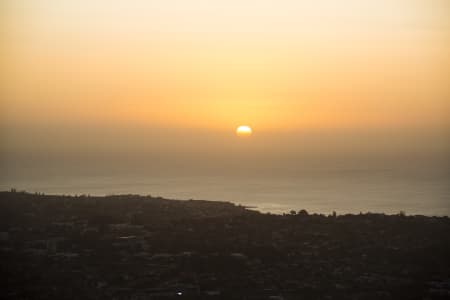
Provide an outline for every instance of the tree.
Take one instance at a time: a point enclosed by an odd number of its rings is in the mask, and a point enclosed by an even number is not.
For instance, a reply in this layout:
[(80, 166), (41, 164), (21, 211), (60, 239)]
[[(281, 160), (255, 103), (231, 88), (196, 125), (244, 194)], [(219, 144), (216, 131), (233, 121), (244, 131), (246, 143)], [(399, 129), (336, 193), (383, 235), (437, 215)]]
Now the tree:
[(307, 211), (304, 209), (303, 209), (299, 211), (298, 214), (299, 215), (304, 216), (308, 216), (309, 215)]

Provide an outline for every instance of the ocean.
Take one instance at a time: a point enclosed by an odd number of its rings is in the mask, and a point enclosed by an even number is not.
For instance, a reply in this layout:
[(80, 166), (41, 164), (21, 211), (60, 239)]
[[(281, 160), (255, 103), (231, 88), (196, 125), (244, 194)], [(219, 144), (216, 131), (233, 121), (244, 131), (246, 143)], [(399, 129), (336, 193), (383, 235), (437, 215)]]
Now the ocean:
[(331, 214), (334, 210), (337, 214), (375, 212), (395, 214), (401, 211), (411, 215), (419, 214), (426, 215), (450, 215), (450, 182), (448, 173), (430, 171), (426, 172), (398, 172), (398, 170), (342, 170), (318, 171), (286, 176), (254, 175), (250, 176), (238, 175), (185, 175), (181, 176), (161, 175), (141, 175), (117, 174), (113, 176), (63, 175), (13, 179), (4, 178), (0, 183), (0, 190), (16, 189), (49, 194), (88, 194), (93, 195), (134, 194), (160, 196), (165, 198), (186, 200), (191, 199), (226, 201), (247, 206), (260, 211), (280, 214), (295, 210), (305, 209), (311, 213)]

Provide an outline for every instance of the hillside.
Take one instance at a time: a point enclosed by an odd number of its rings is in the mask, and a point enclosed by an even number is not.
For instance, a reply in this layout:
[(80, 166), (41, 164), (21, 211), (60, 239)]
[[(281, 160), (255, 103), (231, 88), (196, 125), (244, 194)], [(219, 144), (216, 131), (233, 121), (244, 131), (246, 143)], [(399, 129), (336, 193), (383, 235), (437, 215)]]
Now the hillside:
[(193, 200), (183, 201), (133, 195), (99, 197), (79, 196), (52, 196), (13, 192), (0, 192), (0, 232), (1, 276), (7, 280), (1, 296), (5, 299), (280, 299), (447, 299), (450, 295), (450, 221), (448, 217), (436, 217), (372, 214), (348, 215), (311, 215), (304, 211), (280, 215), (262, 214), (231, 203)]

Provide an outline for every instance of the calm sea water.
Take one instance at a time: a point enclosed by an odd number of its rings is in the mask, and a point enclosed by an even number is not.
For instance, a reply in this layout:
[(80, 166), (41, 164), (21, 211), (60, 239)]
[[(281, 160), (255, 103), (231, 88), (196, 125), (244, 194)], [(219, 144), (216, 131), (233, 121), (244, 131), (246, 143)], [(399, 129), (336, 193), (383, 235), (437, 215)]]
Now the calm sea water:
[(253, 207), (264, 212), (280, 213), (303, 209), (313, 212), (329, 214), (333, 211), (340, 213), (381, 212), (392, 214), (403, 211), (409, 214), (440, 215), (450, 215), (450, 191), (448, 174), (428, 172), (399, 173), (391, 171), (336, 170), (326, 172), (312, 173), (290, 176), (145, 176), (61, 176), (48, 178), (22, 179), (3, 179), (0, 185), (1, 190), (7, 190), (13, 187), (31, 192), (42, 192), (52, 194), (89, 194), (94, 195), (131, 194), (151, 195), (174, 199), (197, 199), (227, 201)]

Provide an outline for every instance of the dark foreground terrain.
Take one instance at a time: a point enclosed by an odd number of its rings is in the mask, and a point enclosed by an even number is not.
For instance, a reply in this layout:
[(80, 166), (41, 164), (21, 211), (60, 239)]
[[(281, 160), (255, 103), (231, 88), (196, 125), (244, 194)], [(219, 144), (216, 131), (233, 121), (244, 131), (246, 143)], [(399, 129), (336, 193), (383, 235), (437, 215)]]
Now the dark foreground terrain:
[(450, 299), (450, 220), (446, 217), (434, 217), (374, 214), (346, 215), (310, 215), (305, 211), (279, 215), (262, 214), (230, 203), (203, 201), (180, 201), (130, 195), (99, 197), (80, 196), (76, 197), (39, 195), (20, 192), (0, 192), (0, 251), (1, 299), (300, 299)]

